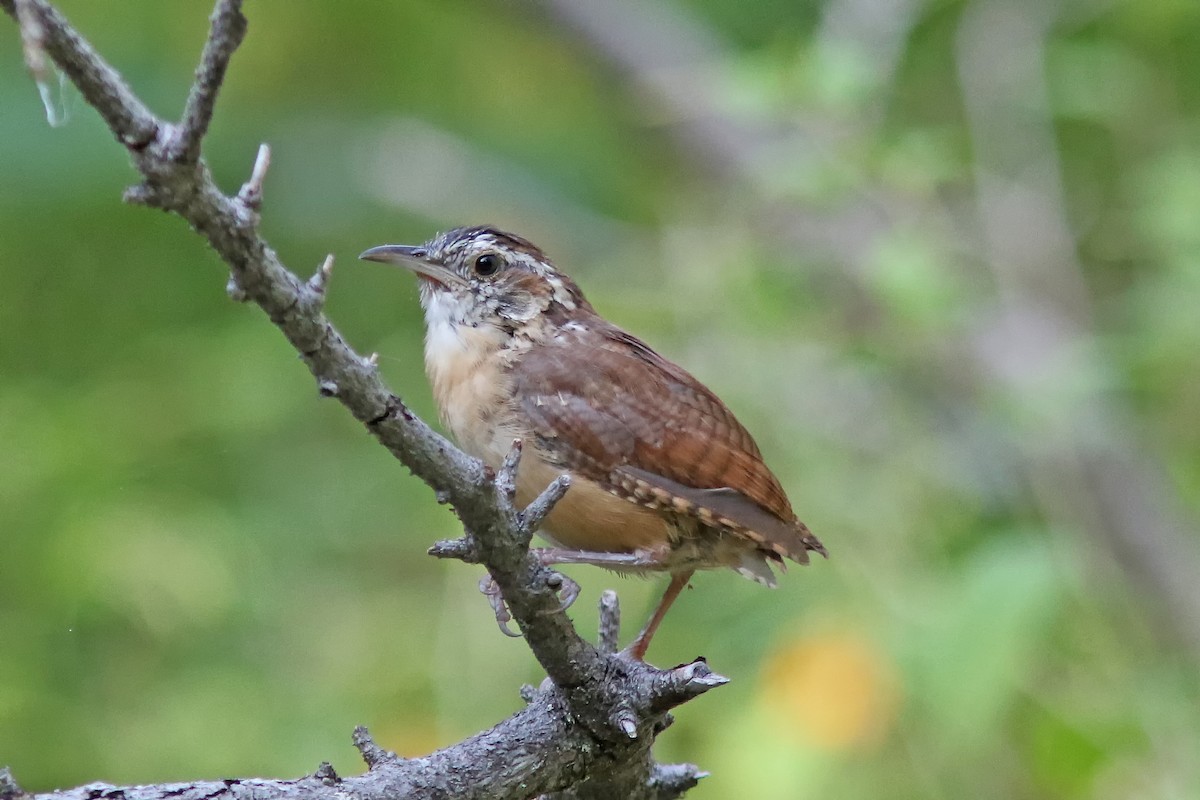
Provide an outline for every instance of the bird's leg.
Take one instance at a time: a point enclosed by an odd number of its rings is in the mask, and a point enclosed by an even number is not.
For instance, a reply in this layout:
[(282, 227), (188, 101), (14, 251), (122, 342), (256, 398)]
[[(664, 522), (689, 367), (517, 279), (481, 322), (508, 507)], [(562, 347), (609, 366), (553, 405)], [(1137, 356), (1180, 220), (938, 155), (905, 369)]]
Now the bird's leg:
[[(513, 619), (497, 583), (489, 572), (479, 581), (479, 590), (487, 599), (495, 614), (496, 621), (501, 631), (507, 636), (519, 638), (522, 634), (512, 630), (508, 624)], [(577, 582), (560, 573), (553, 572), (549, 580), (550, 585), (560, 597), (560, 606), (558, 610), (563, 611), (570, 607), (577, 598), (581, 589)]]
[[(538, 548), (533, 550), (544, 565), (565, 564), (586, 564), (604, 567), (611, 569), (636, 571), (664, 569), (664, 562), (658, 552), (647, 550), (641, 550), (630, 553), (583, 551), (561, 548)], [(577, 583), (560, 573), (554, 573), (564, 582), (562, 591), (562, 610), (568, 608), (578, 596), (580, 589)]]
[[(544, 564), (580, 563), (633, 572), (666, 569), (665, 553), (652, 550), (641, 550), (630, 553), (580, 551), (561, 548), (546, 548), (536, 551)], [(625, 652), (635, 660), (642, 661), (654, 634), (666, 613), (692, 576), (695, 570), (686, 570), (679, 572), (673, 572), (671, 580), (663, 596), (648, 622)]]
[(559, 594), (560, 600), (560, 604), (559, 611), (564, 611), (570, 607), (577, 598), (581, 590), (579, 584), (569, 577), (558, 572), (552, 572), (550, 579), (550, 586)]
[(634, 661), (642, 661), (654, 634), (666, 613), (680, 593), (687, 585), (695, 570), (686, 570), (681, 572), (672, 573), (671, 580), (663, 596), (652, 615), (640, 633), (625, 651)]
[(489, 572), (479, 581), (479, 589), (486, 598), (493, 609), (497, 623), (502, 633), (509, 637), (520, 638), (521, 634), (512, 630), (508, 625), (512, 618), (497, 583)]
[(532, 550), (545, 565), (564, 564), (587, 564), (621, 571), (654, 570), (664, 570), (666, 565), (662, 555), (653, 550), (638, 550), (631, 553), (585, 551), (560, 548), (540, 548)]

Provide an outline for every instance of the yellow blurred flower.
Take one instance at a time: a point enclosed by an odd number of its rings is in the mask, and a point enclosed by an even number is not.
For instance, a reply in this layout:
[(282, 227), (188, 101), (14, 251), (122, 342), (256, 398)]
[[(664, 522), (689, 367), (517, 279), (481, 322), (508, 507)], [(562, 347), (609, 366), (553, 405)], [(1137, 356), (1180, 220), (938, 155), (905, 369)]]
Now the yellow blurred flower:
[(793, 740), (799, 739), (831, 750), (841, 750), (872, 743), (882, 738), (894, 717), (899, 698), (891, 664), (885, 655), (863, 636), (851, 633), (810, 635), (792, 640), (768, 656), (763, 670), (760, 701), (779, 734)]

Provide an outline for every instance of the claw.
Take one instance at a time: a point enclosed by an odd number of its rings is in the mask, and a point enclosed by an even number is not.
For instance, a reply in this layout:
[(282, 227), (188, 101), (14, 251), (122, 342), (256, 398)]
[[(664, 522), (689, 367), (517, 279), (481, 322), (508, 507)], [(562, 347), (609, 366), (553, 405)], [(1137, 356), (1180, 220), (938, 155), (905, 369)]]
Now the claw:
[(558, 572), (553, 572), (549, 580), (549, 585), (559, 594), (560, 604), (558, 611), (565, 611), (574, 603), (581, 591), (579, 584), (570, 578)]
[(520, 638), (522, 634), (511, 629), (507, 624), (512, 621), (512, 617), (503, 598), (499, 587), (491, 575), (487, 574), (479, 581), (479, 590), (486, 598), (494, 611), (496, 621), (502, 633), (513, 638)]

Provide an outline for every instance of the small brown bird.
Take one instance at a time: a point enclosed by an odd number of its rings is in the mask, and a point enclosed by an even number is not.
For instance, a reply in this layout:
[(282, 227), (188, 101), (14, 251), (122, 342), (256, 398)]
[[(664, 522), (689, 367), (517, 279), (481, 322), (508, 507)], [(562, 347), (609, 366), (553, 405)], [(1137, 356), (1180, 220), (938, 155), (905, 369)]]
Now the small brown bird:
[(517, 479), (517, 501), (526, 505), (560, 474), (570, 474), (572, 487), (547, 517), (540, 533), (555, 546), (541, 551), (545, 563), (588, 563), (625, 573), (669, 572), (672, 580), (656, 610), (627, 652), (641, 660), (663, 615), (697, 569), (728, 567), (767, 586), (775, 586), (772, 562), (783, 568), (785, 557), (806, 565), (809, 551), (827, 554), (823, 546), (796, 516), (778, 480), (765, 465), (755, 441), (724, 404), (698, 380), (636, 338), (598, 315), (572, 280), (557, 269), (538, 247), (518, 236), (483, 226), (453, 229), (420, 246), (385, 245), (367, 250), (359, 258), (399, 265), (417, 273), (427, 326), (425, 364), (442, 421), (463, 449), (496, 469), (517, 438), (526, 444)]

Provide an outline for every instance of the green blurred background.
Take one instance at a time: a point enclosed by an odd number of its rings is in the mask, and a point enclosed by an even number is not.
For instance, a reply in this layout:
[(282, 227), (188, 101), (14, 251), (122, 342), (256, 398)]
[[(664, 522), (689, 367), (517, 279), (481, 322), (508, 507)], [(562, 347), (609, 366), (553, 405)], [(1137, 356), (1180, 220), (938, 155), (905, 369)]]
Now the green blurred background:
[[(532, 237), (577, 278), (596, 307), (705, 379), (740, 414), (831, 557), (764, 590), (729, 573), (698, 576), (657, 637), (650, 660), (669, 665), (703, 654), (734, 683), (683, 708), (656, 752), (713, 771), (692, 798), (1200, 798), (1200, 97), (1200, 5), (1193, 0), (763, 0), (328, 3), (314, 0), (254, 0), (206, 148), (215, 176), (230, 193), (247, 177), (259, 141), (273, 146), (262, 229), (290, 267), (307, 274), (331, 251), (338, 259), (327, 310), (356, 348), (378, 352), (394, 390), (433, 419), (421, 358), (422, 324), (411, 277), (353, 259), (368, 245), (419, 241), (451, 225), (489, 221)], [(360, 722), (401, 754), (422, 754), (489, 726), (519, 707), (518, 687), (541, 676), (524, 644), (500, 636), (475, 586), (480, 569), (425, 557), (428, 543), (456, 532), (455, 518), (333, 402), (319, 399), (310, 375), (257, 309), (229, 302), (221, 263), (179, 220), (118, 201), (133, 175), (123, 152), (73, 90), (54, 95), (67, 123), (51, 129), (22, 63), (17, 29), (5, 19), (0, 39), (0, 759), (26, 788), (309, 772), (326, 758), (347, 774), (361, 769), (348, 734)], [(207, 28), (208, 2), (63, 0), (62, 8), (159, 114), (177, 117)], [(661, 587), (580, 567), (575, 620), (591, 636), (599, 590), (617, 587), (632, 630)]]

